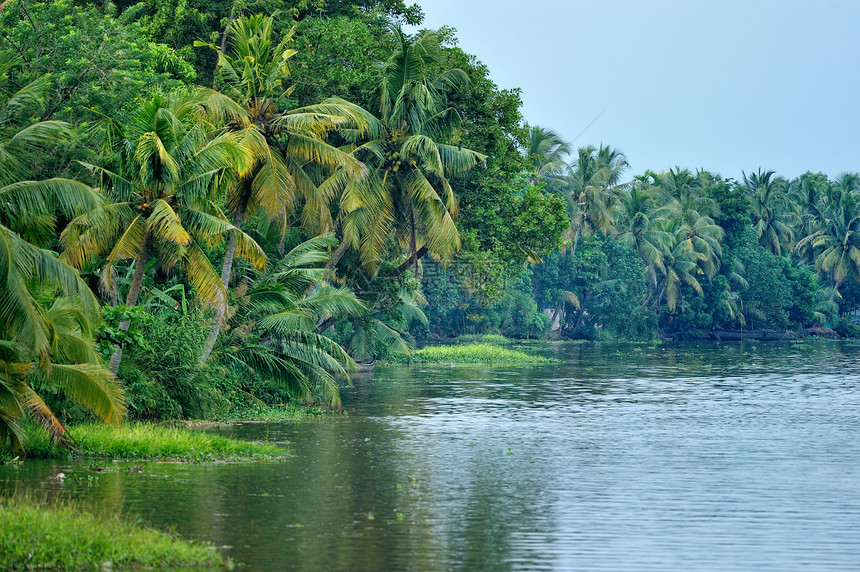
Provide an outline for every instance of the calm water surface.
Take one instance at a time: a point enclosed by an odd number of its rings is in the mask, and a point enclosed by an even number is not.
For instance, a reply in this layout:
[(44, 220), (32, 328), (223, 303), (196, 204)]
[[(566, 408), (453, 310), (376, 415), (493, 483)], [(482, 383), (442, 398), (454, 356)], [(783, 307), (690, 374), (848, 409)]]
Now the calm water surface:
[[(0, 467), (0, 491), (35, 489), (50, 495), (79, 498), (96, 510), (117, 510), (156, 526), (228, 547), (229, 554), (252, 570), (860, 570), (860, 345), (823, 343), (656, 346), (605, 344), (542, 346), (539, 350), (565, 360), (561, 365), (524, 368), (446, 367), (379, 368), (371, 375), (358, 376), (343, 398), (350, 415), (301, 425), (245, 424), (228, 432), (239, 437), (288, 443), (296, 455), (285, 464), (143, 464), (139, 473), (124, 467), (96, 473), (83, 464), (28, 462), (20, 467)], [(62, 485), (51, 478), (60, 470), (69, 475)]]

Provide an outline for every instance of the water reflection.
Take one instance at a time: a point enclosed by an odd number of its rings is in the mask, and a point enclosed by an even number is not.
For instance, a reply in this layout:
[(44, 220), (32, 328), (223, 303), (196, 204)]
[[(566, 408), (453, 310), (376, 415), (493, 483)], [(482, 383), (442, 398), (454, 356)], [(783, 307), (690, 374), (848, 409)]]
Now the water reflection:
[[(359, 377), (343, 397), (351, 415), (301, 426), (244, 424), (229, 431), (242, 437), (289, 442), (296, 456), (284, 464), (192, 465), (146, 464), (140, 472), (124, 467), (95, 473), (82, 464), (28, 463), (21, 468), (0, 467), (0, 490), (24, 487), (84, 500), (98, 510), (121, 510), (161, 527), (171, 527), (188, 536), (230, 546), (229, 553), (255, 570), (666, 570), (788, 570), (800, 568), (851, 570), (860, 569), (860, 390), (858, 345), (789, 343), (657, 346), (606, 344), (542, 346), (541, 351), (565, 359), (562, 365), (516, 369), (426, 367), (377, 369), (373, 375)], [(60, 484), (51, 477), (60, 471), (79, 476)]]

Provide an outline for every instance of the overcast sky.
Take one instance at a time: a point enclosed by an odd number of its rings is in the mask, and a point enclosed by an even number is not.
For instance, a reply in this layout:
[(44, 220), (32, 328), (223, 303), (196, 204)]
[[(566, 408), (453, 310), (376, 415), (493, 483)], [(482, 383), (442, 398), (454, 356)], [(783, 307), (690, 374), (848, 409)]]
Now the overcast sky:
[(461, 47), (487, 65), (495, 82), (502, 88), (521, 87), (525, 121), (554, 129), (577, 146), (606, 143), (626, 153), (634, 174), (648, 169), (703, 168), (736, 179), (761, 167), (791, 178), (811, 169), (831, 175), (860, 168), (860, 0), (517, 0), (417, 0), (425, 12), (424, 28), (456, 27)]

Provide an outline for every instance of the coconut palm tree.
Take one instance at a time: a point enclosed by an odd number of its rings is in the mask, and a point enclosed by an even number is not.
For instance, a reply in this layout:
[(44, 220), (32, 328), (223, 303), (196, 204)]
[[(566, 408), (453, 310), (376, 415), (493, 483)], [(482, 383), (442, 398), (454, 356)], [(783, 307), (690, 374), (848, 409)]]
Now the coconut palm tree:
[[(337, 128), (358, 128), (362, 133), (368, 124), (354, 107), (346, 107), (333, 100), (317, 105), (280, 112), (278, 106), (291, 90), (283, 84), (290, 76), (289, 60), (297, 53), (288, 47), (292, 39), (292, 32), (277, 43), (272, 39), (274, 18), (257, 15), (234, 19), (227, 30), (231, 46), (229, 54), (210, 44), (219, 54), (218, 77), (222, 83), (221, 92), (205, 91), (206, 105), (217, 118), (228, 122), (227, 130), (236, 134), (253, 155), (252, 161), (245, 172), (238, 174), (235, 183), (226, 186), (227, 215), (238, 230), (251, 217), (258, 213), (268, 219), (278, 221), (284, 233), (288, 219), (297, 203), (303, 203), (302, 216), (305, 227), (315, 233), (334, 230), (329, 207), (334, 198), (330, 189), (344, 178), (356, 178), (361, 175), (362, 165), (350, 155), (326, 143), (325, 136)], [(228, 287), (239, 235), (239, 230), (230, 233), (221, 271), (222, 286)], [(227, 309), (221, 305), (216, 310), (215, 319), (201, 357), (205, 362), (215, 344)], [(326, 182), (336, 172), (335, 180)]]
[(572, 245), (570, 253), (574, 254), (581, 234), (587, 235), (597, 230), (609, 232), (612, 226), (612, 206), (617, 195), (623, 187), (620, 183), (621, 178), (628, 165), (625, 155), (610, 147), (601, 145), (598, 149), (592, 146), (579, 147), (576, 162), (570, 166), (567, 178), (567, 194), (569, 215), (571, 222)]
[[(57, 260), (54, 255), (27, 242), (4, 226), (0, 225), (0, 348), (0, 447), (4, 446), (8, 437), (14, 447), (22, 447), (22, 434), (17, 421), (26, 409), (31, 409), (55, 439), (65, 440), (66, 430), (34, 389), (32, 382), (34, 378), (41, 380), (39, 390), (46, 388), (58, 389), (87, 407), (104, 420), (119, 424), (126, 413), (123, 393), (115, 377), (102, 367), (100, 359), (93, 348), (91, 324), (98, 318), (98, 305), (92, 293), (74, 269)], [(46, 310), (33, 293), (33, 287), (44, 291), (42, 295), (60, 293), (67, 298), (58, 299)]]
[(321, 284), (329, 256), (328, 249), (337, 243), (330, 235), (309, 240), (292, 249), (276, 267), (261, 273), (250, 281), (236, 303), (236, 314), (230, 319), (234, 325), (222, 339), (223, 351), (218, 352), (219, 358), (226, 363), (248, 368), (282, 384), (301, 401), (312, 402), (321, 399), (334, 407), (340, 403), (336, 377), (354, 369), (355, 363), (337, 343), (319, 333), (319, 325), (338, 317), (360, 315), (366, 309), (349, 289)]
[(851, 275), (860, 281), (860, 193), (856, 190), (839, 191), (833, 195), (838, 200), (823, 202), (819, 207), (818, 230), (798, 241), (795, 250), (801, 254), (811, 249), (818, 253), (815, 259), (815, 268), (828, 276), (831, 290), (830, 301), (834, 300), (843, 281)]
[(467, 171), (486, 159), (483, 155), (460, 146), (441, 143), (457, 119), (457, 112), (448, 105), (446, 95), (449, 90), (458, 89), (469, 83), (463, 70), (446, 68), (441, 58), (438, 36), (429, 30), (411, 39), (398, 27), (393, 30), (395, 47), (390, 57), (380, 64), (380, 81), (375, 121), (367, 131), (368, 138), (353, 132), (354, 155), (369, 168), (368, 176), (362, 180), (351, 179), (346, 186), (340, 203), (344, 242), (331, 263), (335, 263), (347, 244), (358, 248), (364, 268), (374, 271), (391, 238), (404, 246), (409, 255), (402, 268), (416, 266), (419, 258), (427, 251), (446, 260), (459, 248), (460, 238), (454, 222), (459, 209), (448, 178)]
[[(137, 305), (146, 266), (155, 259), (166, 270), (178, 267), (183, 271), (199, 297), (217, 308), (226, 305), (226, 290), (200, 245), (217, 243), (227, 232), (236, 231), (237, 253), (261, 268), (266, 258), (256, 242), (231, 224), (211, 199), (222, 172), (230, 166), (241, 172), (247, 168), (247, 154), (239, 139), (230, 133), (211, 136), (212, 126), (204, 121), (199, 98), (186, 94), (165, 95), (154, 93), (136, 109), (127, 125), (108, 117), (102, 126), (107, 150), (112, 152), (114, 170), (90, 164), (82, 164), (96, 175), (108, 200), (105, 205), (73, 219), (61, 235), (62, 258), (77, 268), (88, 267), (100, 255), (107, 254), (101, 273), (101, 288), (112, 300), (117, 298), (116, 265), (123, 260), (134, 260), (134, 273), (125, 300), (127, 306)], [(117, 372), (122, 355), (120, 346), (110, 360), (111, 371)], [(128, 322), (121, 322), (120, 329), (128, 329)]]
[(660, 222), (665, 213), (657, 206), (654, 193), (648, 185), (636, 184), (622, 192), (614, 208), (615, 229), (619, 240), (633, 248), (645, 262), (648, 281), (652, 289), (656, 291), (658, 274), (665, 274), (664, 260), (668, 252), (672, 236), (660, 229)]
[[(89, 408), (101, 418), (118, 424), (125, 415), (124, 397), (116, 378), (103, 368), (92, 344), (91, 324), (98, 318), (98, 304), (92, 293), (75, 270), (58, 260), (54, 254), (30, 242), (50, 242), (58, 209), (64, 216), (74, 216), (99, 204), (98, 194), (82, 183), (57, 178), (40, 181), (27, 180), (35, 155), (47, 145), (65, 139), (71, 131), (66, 123), (44, 121), (21, 125), (42, 109), (43, 83), (34, 83), (5, 95), (7, 84), (0, 84), (0, 446), (23, 447), (23, 435), (18, 421), (27, 409), (32, 411), (56, 439), (67, 442), (67, 432), (39, 394), (42, 389), (60, 390)], [(6, 54), (0, 54), (0, 78), (20, 62)], [(52, 298), (55, 302), (48, 309), (40, 300)]]
[(783, 179), (778, 177), (774, 178), (775, 173), (771, 171), (764, 171), (760, 170), (750, 175), (743, 174), (744, 185), (749, 196), (753, 213), (753, 224), (760, 244), (777, 256), (781, 256), (784, 249), (791, 250), (791, 244), (794, 239), (794, 233), (792, 228), (799, 219), (790, 202), (786, 193), (787, 182)]
[(664, 263), (665, 271), (659, 281), (657, 295), (653, 300), (654, 305), (664, 301), (670, 311), (674, 311), (681, 296), (681, 284), (688, 284), (695, 292), (701, 295), (703, 291), (697, 276), (705, 274), (699, 264), (707, 257), (704, 253), (696, 251), (693, 247), (693, 243), (688, 238), (689, 229), (677, 219), (663, 219), (659, 229), (671, 236), (672, 240), (669, 250), (665, 257)]
[[(48, 146), (69, 141), (72, 136), (72, 130), (69, 124), (57, 121), (32, 121), (44, 108), (44, 98), (48, 85), (43, 78), (19, 89), (11, 88), (9, 83), (0, 83), (0, 223), (32, 243), (48, 247), (53, 246), (57, 213), (70, 218), (96, 207), (100, 199), (98, 193), (88, 186), (77, 181), (61, 178), (52, 178), (36, 181), (30, 179), (32, 165), (38, 162), (39, 154)], [(20, 65), (20, 58), (0, 50), (0, 79)]]
[(571, 147), (559, 134), (552, 130), (538, 126), (527, 126), (528, 136), (528, 145), (526, 149), (526, 156), (534, 171), (533, 175), (534, 181), (540, 180), (546, 182), (548, 191), (562, 193), (565, 186), (564, 174), (567, 166), (566, 157), (570, 155)]

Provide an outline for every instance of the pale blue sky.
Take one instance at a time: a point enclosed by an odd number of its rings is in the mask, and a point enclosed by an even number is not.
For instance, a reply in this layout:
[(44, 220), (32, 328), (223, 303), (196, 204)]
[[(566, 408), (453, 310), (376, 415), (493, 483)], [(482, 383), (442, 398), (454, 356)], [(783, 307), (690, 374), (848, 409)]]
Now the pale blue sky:
[(822, 171), (832, 176), (844, 171), (860, 171), (860, 0), (599, 0), (585, 1), (519, 0), (417, 0), (425, 11), (425, 28), (456, 27), (461, 47), (487, 65), (495, 82), (502, 88), (521, 87), (526, 121), (555, 129), (571, 141), (605, 110), (573, 145), (608, 143), (627, 154), (633, 173), (679, 166), (693, 170), (702, 167), (734, 179), (762, 167), (792, 178), (807, 170)]

